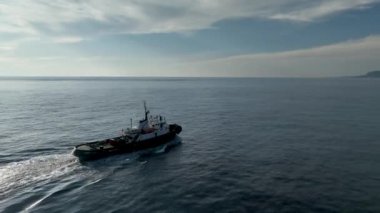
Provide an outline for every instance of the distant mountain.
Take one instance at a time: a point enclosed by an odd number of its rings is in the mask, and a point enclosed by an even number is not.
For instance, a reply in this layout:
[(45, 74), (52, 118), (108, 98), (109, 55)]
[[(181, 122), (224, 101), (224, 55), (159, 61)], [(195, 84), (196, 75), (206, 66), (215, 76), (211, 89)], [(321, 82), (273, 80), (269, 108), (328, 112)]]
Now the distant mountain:
[(371, 78), (380, 78), (380, 70), (376, 71), (372, 71), (367, 73), (367, 74), (360, 76), (358, 77)]

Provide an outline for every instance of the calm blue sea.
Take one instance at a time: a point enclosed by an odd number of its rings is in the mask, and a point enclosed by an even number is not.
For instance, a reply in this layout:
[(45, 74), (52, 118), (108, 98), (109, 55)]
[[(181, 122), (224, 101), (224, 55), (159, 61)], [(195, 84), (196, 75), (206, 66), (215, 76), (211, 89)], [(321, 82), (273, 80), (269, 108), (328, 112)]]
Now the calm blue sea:
[[(329, 79), (258, 79), (164, 78), (32, 78), (28, 79), (0, 79), (0, 212), (90, 212), (94, 213), (115, 212), (380, 212), (380, 79), (343, 78)], [(129, 126), (131, 117), (135, 122), (143, 116), (142, 100), (147, 100), (151, 113), (164, 115), (169, 122), (182, 125), (181, 144), (165, 152), (155, 150), (148, 154), (135, 153), (115, 156), (87, 163), (81, 164), (70, 154), (75, 144), (120, 135), (120, 130)]]

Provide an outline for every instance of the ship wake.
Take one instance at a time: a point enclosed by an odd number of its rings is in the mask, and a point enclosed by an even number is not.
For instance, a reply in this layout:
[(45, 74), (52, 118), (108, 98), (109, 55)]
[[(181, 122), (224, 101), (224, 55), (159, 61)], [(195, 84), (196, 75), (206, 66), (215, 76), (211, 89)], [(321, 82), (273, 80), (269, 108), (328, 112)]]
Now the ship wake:
[(80, 165), (75, 157), (70, 154), (58, 154), (56, 155), (51, 155), (34, 157), (27, 160), (16, 162), (9, 163), (4, 165), (0, 167), (0, 199), (10, 192), (18, 189), (26, 187), (30, 185), (60, 177), (69, 173), (77, 169)]

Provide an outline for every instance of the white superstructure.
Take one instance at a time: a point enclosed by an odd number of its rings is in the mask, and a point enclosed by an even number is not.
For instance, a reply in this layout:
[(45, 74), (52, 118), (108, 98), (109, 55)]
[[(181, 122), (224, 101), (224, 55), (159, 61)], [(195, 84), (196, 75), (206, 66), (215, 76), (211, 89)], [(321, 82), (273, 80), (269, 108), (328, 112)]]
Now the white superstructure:
[(137, 129), (138, 130), (131, 130), (140, 134), (136, 140), (136, 141), (140, 141), (145, 140), (163, 135), (168, 133), (169, 131), (169, 126), (166, 122), (166, 120), (163, 116), (159, 115), (155, 116), (148, 116), (150, 112), (147, 109), (145, 101), (144, 103), (145, 115), (144, 119), (139, 121), (139, 125)]

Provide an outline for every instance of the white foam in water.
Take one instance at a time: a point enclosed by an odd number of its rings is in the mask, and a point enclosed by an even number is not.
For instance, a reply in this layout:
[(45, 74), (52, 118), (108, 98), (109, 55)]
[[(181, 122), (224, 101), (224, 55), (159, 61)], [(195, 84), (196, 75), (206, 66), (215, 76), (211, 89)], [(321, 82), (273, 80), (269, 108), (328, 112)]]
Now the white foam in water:
[(167, 147), (167, 145), (164, 145), (160, 147), (153, 152), (156, 154), (160, 154), (165, 152)]
[(68, 185), (70, 184), (62, 184), (64, 185), (59, 185), (50, 190), (46, 195), (34, 202), (22, 211), (23, 212), (28, 212), (43, 201), (47, 198), (54, 194), (56, 192), (64, 188)]
[(70, 172), (77, 168), (80, 165), (77, 161), (75, 157), (70, 154), (59, 154), (57, 155), (51, 155), (34, 157), (30, 159), (23, 161), (17, 162), (13, 162), (0, 167), (0, 195), (10, 190), (26, 185), (53, 178), (61, 176)]

